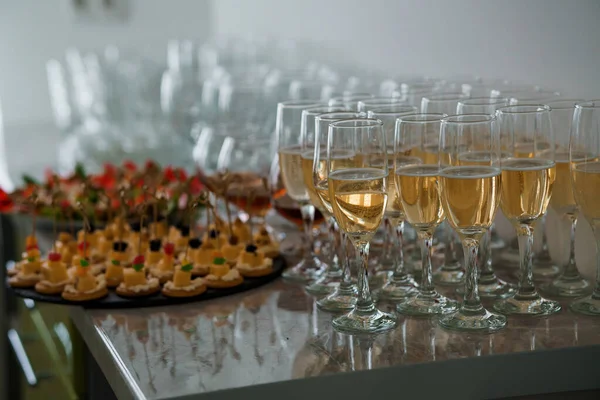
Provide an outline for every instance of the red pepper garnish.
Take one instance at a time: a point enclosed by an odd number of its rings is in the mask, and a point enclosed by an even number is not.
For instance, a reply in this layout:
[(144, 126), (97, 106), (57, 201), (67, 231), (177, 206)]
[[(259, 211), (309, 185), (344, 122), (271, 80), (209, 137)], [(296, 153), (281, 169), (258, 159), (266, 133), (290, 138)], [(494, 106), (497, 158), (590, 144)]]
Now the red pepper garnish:
[(37, 244), (32, 244), (28, 246), (26, 246), (26, 251), (37, 249), (39, 249)]
[(185, 170), (181, 168), (177, 168), (176, 170), (175, 168), (175, 174), (178, 180), (182, 182), (187, 180), (187, 174)]
[(169, 242), (164, 245), (164, 253), (168, 255), (173, 255), (174, 253), (175, 247), (173, 243)]
[(190, 179), (189, 188), (190, 186), (190, 193), (193, 195), (198, 195), (204, 188), (204, 186), (200, 180), (198, 176), (195, 176)]
[(164, 170), (164, 180), (169, 183), (177, 181), (177, 176), (173, 167), (171, 166), (167, 166)]
[(124, 160), (123, 167), (129, 172), (133, 172), (137, 171), (137, 167), (135, 163), (134, 162), (130, 160), (126, 160), (125, 162)]
[(61, 255), (60, 253), (52, 252), (48, 254), (48, 260), (54, 262), (60, 261), (61, 259)]
[(89, 249), (89, 242), (85, 241), (87, 242), (80, 242), (78, 245), (78, 249), (83, 256), (85, 256), (85, 254)]
[(0, 212), (9, 212), (13, 209), (14, 205), (14, 203), (12, 199), (5, 191), (0, 188)]

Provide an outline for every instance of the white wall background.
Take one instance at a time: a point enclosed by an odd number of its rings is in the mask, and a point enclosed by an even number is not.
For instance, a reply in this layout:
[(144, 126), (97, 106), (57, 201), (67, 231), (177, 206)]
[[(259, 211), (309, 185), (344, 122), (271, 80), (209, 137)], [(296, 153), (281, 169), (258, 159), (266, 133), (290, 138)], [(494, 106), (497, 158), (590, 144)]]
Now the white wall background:
[(52, 116), (47, 89), (45, 63), (50, 58), (63, 57), (66, 47), (73, 46), (86, 50), (100, 49), (109, 43), (142, 52), (155, 59), (165, 59), (167, 40), (176, 38), (202, 40), (207, 38), (211, 29), (210, 0), (128, 0), (130, 9), (129, 16), (125, 23), (85, 24), (75, 18), (68, 6), (72, 0), (0, 0), (0, 94), (5, 123), (8, 127), (25, 122), (52, 121)]
[(214, 27), (217, 33), (229, 35), (244, 35), (251, 34), (318, 41), (326, 48), (338, 50), (356, 65), (378, 69), (393, 73), (420, 73), (434, 76), (473, 73), (486, 77), (505, 78), (557, 88), (574, 95), (586, 97), (600, 97), (600, 22), (600, 0), (496, 0), (309, 0), (293, 1), (271, 0), (214, 0)]
[(93, 49), (112, 44), (143, 51), (156, 59), (164, 59), (166, 42), (171, 38), (204, 39), (211, 34), (234, 36), (252, 35), (299, 39), (318, 43), (325, 53), (346, 59), (355, 66), (373, 68), (394, 74), (419, 73), (435, 76), (472, 73), (539, 84), (585, 98), (600, 97), (600, 78), (598, 72), (600, 61), (600, 0), (500, 0), (368, 0), (128, 0), (131, 8), (129, 19), (123, 24), (84, 24), (76, 20), (66, 6), (71, 0), (0, 0), (0, 96), (3, 106), (5, 124), (9, 126), (24, 122), (51, 120), (44, 63), (50, 58), (61, 56), (68, 46)]

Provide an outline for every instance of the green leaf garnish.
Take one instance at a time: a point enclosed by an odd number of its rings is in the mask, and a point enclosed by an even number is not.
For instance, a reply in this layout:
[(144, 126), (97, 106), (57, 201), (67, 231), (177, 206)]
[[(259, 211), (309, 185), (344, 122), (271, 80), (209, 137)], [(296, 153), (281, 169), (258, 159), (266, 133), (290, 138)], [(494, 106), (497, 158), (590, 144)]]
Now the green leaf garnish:
[(81, 259), (80, 262), (80, 266), (83, 267), (88, 267), (89, 265), (89, 264), (88, 260), (84, 259)]
[(144, 265), (145, 264), (133, 264), (132, 267), (135, 271), (139, 272), (143, 269)]
[(33, 262), (35, 261), (35, 257), (27, 257), (27, 261), (29, 262)]
[(118, 260), (111, 260), (112, 265), (118, 266), (120, 265), (120, 261)]
[(77, 163), (74, 170), (74, 175), (79, 178), (83, 180), (85, 180), (87, 176), (84, 166), (80, 163)]
[(213, 264), (218, 265), (222, 265), (226, 263), (226, 259), (222, 257), (218, 257), (213, 260)]
[(189, 263), (181, 266), (181, 270), (187, 272), (191, 271), (193, 268), (193, 264), (191, 263)]
[(30, 184), (37, 185), (39, 184), (37, 180), (31, 176), (27, 174), (23, 174), (22, 178), (25, 184), (30, 185)]

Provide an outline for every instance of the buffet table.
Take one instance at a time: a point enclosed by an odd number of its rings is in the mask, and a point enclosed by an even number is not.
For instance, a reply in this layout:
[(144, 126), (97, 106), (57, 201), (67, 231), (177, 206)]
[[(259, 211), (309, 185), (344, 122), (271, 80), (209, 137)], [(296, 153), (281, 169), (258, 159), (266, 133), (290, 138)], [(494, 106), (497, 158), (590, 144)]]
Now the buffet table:
[(565, 310), (547, 319), (510, 319), (508, 328), (487, 337), (442, 331), (426, 319), (402, 318), (398, 328), (391, 332), (373, 337), (351, 337), (332, 332), (329, 315), (317, 310), (312, 299), (300, 287), (277, 281), (251, 292), (212, 301), (160, 308), (120, 310), (87, 310), (73, 306), (71, 316), (91, 353), (118, 399), (161, 399), (230, 398), (237, 395), (263, 399), (337, 396), (344, 397), (404, 395), (408, 398), (448, 398), (483, 399), (559, 392), (600, 389), (596, 360), (600, 355), (600, 319), (573, 315)]

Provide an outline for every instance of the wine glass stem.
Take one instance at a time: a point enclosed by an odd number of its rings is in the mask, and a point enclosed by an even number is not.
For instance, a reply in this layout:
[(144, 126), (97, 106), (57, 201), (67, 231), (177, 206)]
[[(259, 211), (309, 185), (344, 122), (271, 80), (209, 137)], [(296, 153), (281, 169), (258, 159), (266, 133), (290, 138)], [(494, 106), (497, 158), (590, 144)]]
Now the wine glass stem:
[(314, 252), (313, 224), (314, 220), (315, 209), (312, 204), (305, 204), (301, 206), (301, 211), (304, 229), (306, 237), (307, 249), (306, 248), (305, 258), (309, 259), (313, 256)]
[(491, 246), (492, 238), (491, 229), (484, 234), (480, 243), (480, 249), (482, 250), (478, 256), (478, 263), (480, 266), (480, 275), (483, 276), (493, 274), (491, 259), (491, 253), (492, 251)]
[(566, 216), (569, 220), (570, 224), (570, 232), (569, 241), (570, 239), (569, 248), (569, 259), (562, 276), (566, 278), (576, 278), (580, 276), (576, 266), (575, 253), (575, 235), (577, 222), (577, 218), (575, 214), (570, 214)]
[(355, 244), (359, 259), (358, 286), (358, 294), (355, 312), (362, 314), (369, 314), (373, 312), (374, 306), (369, 287), (368, 278), (368, 268), (369, 242), (356, 242)]
[(478, 290), (478, 267), (477, 269), (478, 259), (479, 241), (472, 238), (465, 238), (463, 241), (463, 249), (465, 261), (466, 271), (465, 289), (464, 300), (461, 308), (465, 311), (473, 313), (481, 312), (483, 309)]
[(339, 232), (340, 244), (339, 246), (340, 252), (339, 258), (342, 263), (342, 281), (340, 285), (343, 288), (348, 288), (352, 285), (351, 278), (351, 274), (350, 265), (347, 252), (347, 236), (340, 228)]
[(592, 225), (592, 229), (595, 237), (596, 245), (596, 281), (595, 285), (594, 290), (591, 296), (594, 299), (600, 300), (600, 222), (594, 222)]
[(550, 258), (547, 241), (546, 228), (546, 217), (544, 214), (539, 221), (538, 226), (542, 231), (542, 245), (540, 253), (537, 259), (545, 260), (549, 260)]
[(459, 269), (460, 265), (458, 260), (457, 249), (457, 241), (453, 230), (450, 225), (446, 223), (447, 224), (442, 225), (446, 232), (446, 238), (447, 242), (445, 248), (445, 259), (444, 263), (443, 268), (447, 270), (452, 270)]
[(337, 257), (336, 251), (337, 237), (336, 233), (337, 229), (336, 222), (334, 218), (330, 217), (328, 222), (329, 224), (328, 229), (329, 237), (329, 241), (332, 247), (330, 253), (329, 270), (333, 272), (339, 272), (340, 268), (340, 264), (341, 260), (337, 256), (338, 259), (336, 263), (336, 255)]
[(404, 221), (402, 220), (395, 229), (396, 234), (397, 238), (397, 251), (395, 268), (393, 277), (396, 279), (403, 279), (406, 275), (404, 268), (404, 257), (403, 246), (404, 242), (403, 238), (404, 234)]
[(391, 223), (389, 218), (384, 216), (384, 246), (382, 259), (386, 260), (390, 257), (392, 249), (393, 244), (391, 232)]
[(433, 284), (432, 267), (432, 256), (433, 236), (431, 232), (427, 231), (418, 231), (418, 235), (421, 242), (422, 275), (420, 288), (420, 292), (426, 294), (434, 293), (435, 289)]
[(531, 297), (537, 295), (533, 282), (533, 238), (534, 229), (532, 225), (526, 224), (519, 224), (517, 227), (517, 235), (519, 244), (520, 262), (520, 278), (516, 298), (523, 297)]

